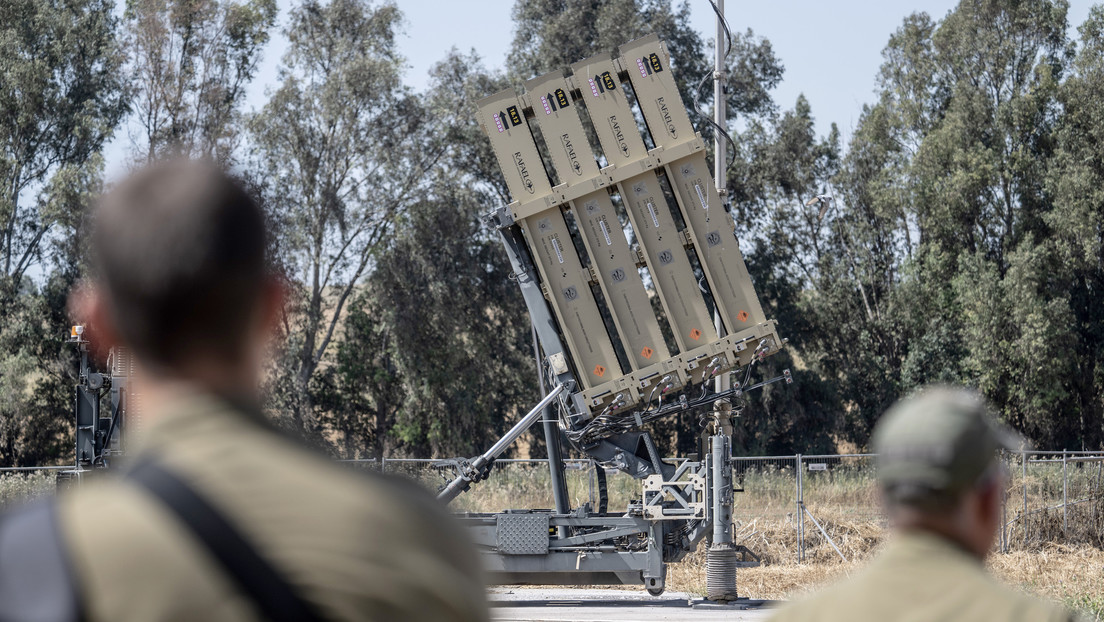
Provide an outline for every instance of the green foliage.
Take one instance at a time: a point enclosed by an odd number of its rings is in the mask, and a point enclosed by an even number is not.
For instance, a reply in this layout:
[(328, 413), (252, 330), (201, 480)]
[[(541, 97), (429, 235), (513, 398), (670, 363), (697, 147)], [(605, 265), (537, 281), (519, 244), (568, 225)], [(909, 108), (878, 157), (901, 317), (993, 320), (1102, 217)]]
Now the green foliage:
[(49, 246), (49, 272), (40, 285), (26, 279), (27, 287), (7, 306), (0, 332), (0, 394), (0, 465), (42, 465), (63, 461), (73, 446), (72, 407), (73, 386), (77, 371), (77, 350), (66, 342), (70, 324), (66, 308), (69, 292), (83, 273), (90, 206), (102, 189), (100, 185), (101, 163), (98, 156), (84, 168), (66, 167), (54, 175), (40, 200), (56, 216)]
[(290, 303), (286, 325), (288, 340), (282, 363), (275, 370), (276, 403), (291, 426), (317, 439), (325, 430), (311, 385), (343, 318), (349, 300), (360, 286), (384, 240), (392, 232), (395, 219), (407, 209), (421, 191), (421, 179), (439, 152), (417, 99), (401, 84), (401, 59), (395, 50), (394, 33), (401, 17), (395, 5), (373, 6), (363, 0), (334, 0), (328, 4), (308, 0), (292, 10), (287, 31), (289, 46), (283, 60), (282, 83), (265, 107), (250, 122), (258, 166), (271, 190), (266, 200), (280, 228), (282, 264), (287, 267)]
[(580, 0), (518, 0), (514, 7), (515, 35), (507, 66), (508, 73), (519, 82), (603, 52), (608, 52), (618, 45), (654, 32), (667, 41), (683, 98), (689, 105), (691, 88), (699, 77), (710, 69), (700, 37), (689, 25), (689, 5), (684, 1), (676, 10), (670, 0), (620, 0), (598, 3)]
[(805, 207), (804, 200), (821, 193), (839, 166), (838, 134), (818, 139), (810, 106), (803, 96), (798, 98), (793, 109), (776, 115), (771, 104), (761, 115), (751, 117), (745, 130), (737, 136), (736, 160), (727, 178), (734, 214), (752, 279), (768, 316), (776, 319), (783, 334), (801, 347), (798, 360), (792, 352), (784, 352), (763, 365), (758, 375), (765, 378), (780, 374), (784, 368), (792, 368), (795, 384), (775, 386), (748, 395), (746, 411), (734, 437), (742, 451), (750, 453), (786, 453), (831, 451), (840, 401), (832, 384), (805, 369), (807, 362), (800, 359), (813, 349), (812, 340), (833, 338), (833, 333), (818, 331), (816, 310), (848, 312), (848, 305), (838, 300), (839, 306), (821, 305), (822, 298), (808, 299), (807, 285), (811, 279), (826, 283), (835, 283), (816, 276), (832, 234), (816, 207)]
[[(1068, 131), (1073, 93), (1081, 87), (1077, 74), (1066, 79), (1074, 45), (1065, 37), (1067, 4), (1062, 1), (1007, 2), (995, 0), (965, 0), (941, 22), (913, 14), (892, 37), (884, 53), (879, 102), (865, 109), (842, 169), (833, 181), (844, 201), (840, 226), (844, 257), (857, 256), (858, 274), (842, 273), (839, 283), (868, 290), (870, 306), (851, 319), (835, 316), (816, 331), (820, 336), (835, 331), (839, 340), (817, 351), (847, 361), (831, 374), (842, 379), (841, 391), (856, 403), (846, 436), (860, 445), (886, 401), (928, 382), (964, 382), (981, 388), (1003, 417), (1044, 447), (1098, 447), (1102, 439), (1098, 384), (1099, 304), (1080, 283), (1093, 278), (1093, 269), (1072, 274), (1078, 229), (1095, 221), (1078, 206), (1073, 183), (1085, 174), (1064, 169), (1073, 162), (1067, 150), (1083, 148), (1085, 136)], [(1094, 64), (1092, 53), (1083, 51), (1073, 66), (1082, 72)], [(858, 346), (872, 365), (856, 364), (846, 345)], [(1094, 47), (1092, 19), (1084, 26), (1086, 51)]]
[(240, 140), (242, 115), (240, 109), (246, 88), (256, 72), (261, 55), (275, 21), (278, 5), (272, 0), (127, 0), (125, 15), (126, 35), (134, 93), (135, 118), (144, 130), (143, 144), (134, 145), (140, 159), (147, 162), (166, 155), (183, 154), (195, 157), (208, 157), (229, 165)]
[(479, 205), (464, 188), (442, 184), (440, 193), (413, 207), (402, 229), (382, 255), (369, 290), (377, 292), (381, 317), (390, 330), (395, 362), (404, 380), (406, 400), (396, 422), (398, 438), (421, 454), (443, 455), (474, 454), (494, 435), (504, 432), (514, 418), (510, 414), (537, 400), (528, 318), (524, 311), (516, 285), (508, 278), (509, 268), (502, 259), (501, 245), (480, 233)]
[(1066, 355), (1071, 367), (1070, 394), (1066, 406), (1077, 426), (1076, 434), (1088, 446), (1098, 446), (1104, 436), (1104, 401), (1101, 389), (1104, 385), (1104, 322), (1101, 315), (1104, 308), (1104, 145), (1104, 6), (1096, 5), (1080, 29), (1082, 47), (1073, 62), (1070, 75), (1059, 88), (1058, 99), (1061, 113), (1055, 131), (1056, 146), (1044, 188), (1053, 201), (1053, 208), (1042, 216), (1052, 233), (1046, 242), (1054, 251), (1054, 265), (1058, 266), (1051, 288), (1062, 292), (1069, 310), (1073, 343)]
[(29, 199), (62, 168), (83, 165), (98, 153), (126, 109), (118, 70), (123, 59), (113, 38), (116, 25), (111, 3), (101, 0), (54, 1), (50, 0), (16, 0), (0, 5), (0, 93), (0, 187), (0, 304), (0, 314), (20, 286), (29, 268), (37, 263), (57, 215), (48, 205), (27, 203)]
[(391, 328), (385, 324), (386, 310), (366, 288), (350, 302), (341, 340), (337, 346), (333, 364), (319, 371), (311, 389), (318, 398), (318, 408), (327, 414), (327, 425), (332, 432), (338, 453), (346, 458), (384, 457), (397, 455), (396, 440), (392, 432), (405, 398), (403, 377), (396, 360), (396, 349)]
[[(1102, 37), (1104, 16), (1098, 6), (1082, 28), (1081, 51), (1065, 36), (1067, 3), (1060, 1), (965, 0), (941, 22), (922, 14), (910, 15), (888, 41), (880, 74), (878, 101), (867, 107), (842, 160), (831, 136), (819, 143), (812, 132), (811, 113), (802, 98), (791, 112), (751, 119), (738, 140), (737, 162), (728, 179), (738, 226), (749, 238), (748, 264), (761, 296), (795, 347), (795, 364), (809, 376), (793, 391), (795, 402), (770, 418), (799, 451), (813, 428), (863, 447), (875, 420), (893, 400), (919, 386), (934, 382), (966, 383), (982, 389), (1002, 416), (1043, 446), (1097, 447), (1104, 438), (1101, 420), (1100, 312), (1102, 200)], [(831, 413), (814, 426), (789, 426), (810, 393)], [(750, 446), (779, 446), (763, 440), (778, 434), (760, 423), (743, 442)], [(831, 206), (803, 206), (805, 201), (822, 192), (836, 197)]]
[(345, 399), (364, 404), (359, 421), (366, 421), (378, 452), (392, 445), (417, 455), (472, 454), (509, 425), (511, 412), (537, 399), (527, 314), (496, 235), (482, 226), (481, 215), (502, 190), (496, 164), (481, 130), (468, 115), (469, 102), (483, 95), (497, 80), (484, 71), (477, 59), (453, 53), (433, 70), (432, 95), (424, 100), (424, 111), (441, 140), (440, 163), (422, 181), (423, 196), (397, 217), (393, 233), (378, 250), (373, 271), (350, 311), (334, 369), (325, 371)]
[(126, 110), (120, 68), (124, 59), (115, 41), (116, 24), (111, 3), (94, 0), (66, 2), (19, 0), (0, 6), (0, 133), (0, 277), (0, 465), (45, 463), (57, 460), (72, 443), (68, 411), (75, 354), (61, 342), (68, 330), (64, 311), (67, 294), (84, 266), (83, 234), (87, 229), (87, 211), (91, 197), (98, 192), (102, 163), (99, 152)]

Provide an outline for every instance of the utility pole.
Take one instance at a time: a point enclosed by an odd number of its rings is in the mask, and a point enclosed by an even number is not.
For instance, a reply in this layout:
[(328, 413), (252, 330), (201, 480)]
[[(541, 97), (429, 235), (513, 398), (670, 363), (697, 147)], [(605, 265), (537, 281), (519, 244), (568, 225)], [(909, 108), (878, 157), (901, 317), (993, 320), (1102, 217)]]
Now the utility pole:
[[(726, 127), (726, 107), (725, 84), (727, 73), (725, 65), (725, 49), (727, 45), (726, 32), (723, 20), (724, 10), (724, 0), (714, 0), (718, 10), (715, 49), (714, 80), (714, 122), (720, 127)], [(714, 176), (717, 190), (723, 202), (727, 203), (727, 190), (725, 165), (726, 159), (726, 145), (720, 132), (716, 132), (714, 137), (715, 159)]]
[[(713, 78), (714, 86), (714, 122), (720, 128), (726, 127), (726, 107), (725, 84), (727, 76), (725, 64), (725, 49), (727, 45), (726, 31), (724, 21), (724, 0), (714, 0), (717, 11), (717, 17), (715, 47), (715, 58)], [(724, 205), (728, 205), (726, 171), (726, 145), (723, 134), (714, 127), (714, 177), (716, 189)], [(715, 391), (720, 392), (730, 388), (729, 374), (719, 374), (715, 382)], [(726, 333), (718, 310), (715, 306), (714, 315), (715, 328), (719, 337), (724, 337)]]

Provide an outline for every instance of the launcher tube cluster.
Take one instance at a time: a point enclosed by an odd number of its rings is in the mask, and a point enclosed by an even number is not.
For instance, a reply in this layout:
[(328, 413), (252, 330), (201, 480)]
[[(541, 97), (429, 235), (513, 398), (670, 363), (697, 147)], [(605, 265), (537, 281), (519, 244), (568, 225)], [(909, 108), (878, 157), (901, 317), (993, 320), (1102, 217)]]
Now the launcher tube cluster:
[[(513, 198), (501, 226), (520, 226), (581, 391), (577, 406), (587, 416), (625, 410), (748, 363), (761, 344), (769, 340), (771, 353), (781, 345), (773, 321), (767, 320), (749, 278), (729, 214), (724, 209), (706, 162), (705, 144), (693, 128), (674, 81), (666, 46), (654, 35), (631, 42), (612, 55), (600, 55), (525, 82), (525, 94), (510, 88), (478, 102), (479, 113)], [(616, 206), (620, 206), (638, 247), (631, 247)], [(726, 336), (719, 336), (709, 309), (718, 311)], [(655, 314), (646, 282), (655, 292), (661, 312)], [(663, 337), (663, 322), (671, 330), (672, 348)], [(639, 128), (630, 98), (634, 99), (644, 128)]]

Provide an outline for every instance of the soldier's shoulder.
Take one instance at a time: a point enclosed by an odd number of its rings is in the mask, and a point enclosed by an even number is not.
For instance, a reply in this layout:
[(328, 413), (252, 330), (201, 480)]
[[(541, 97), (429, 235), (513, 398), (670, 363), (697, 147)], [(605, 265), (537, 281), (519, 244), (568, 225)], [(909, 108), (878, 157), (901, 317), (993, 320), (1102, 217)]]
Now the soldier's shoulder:
[(116, 512), (130, 514), (134, 512), (136, 507), (144, 505), (145, 498), (135, 487), (121, 478), (116, 472), (104, 472), (85, 479), (79, 484), (59, 492), (55, 500), (60, 515), (79, 514), (83, 516), (97, 516), (96, 522), (101, 526), (112, 524), (111, 515)]
[(1064, 621), (1077, 619), (1070, 611), (1057, 604), (1029, 594), (1006, 583), (979, 565), (976, 571), (951, 573), (947, 578), (948, 582), (957, 585), (964, 608), (968, 607), (979, 615), (983, 614), (994, 620), (1008, 620), (1017, 619), (1048, 621)]
[(1026, 619), (1053, 622), (1073, 622), (1079, 619), (1077, 615), (1065, 608), (1055, 603), (1027, 594), (1007, 585), (994, 580), (995, 588), (986, 596), (995, 608), (999, 603), (1010, 612), (1016, 612), (1020, 617), (1016, 619)]
[(860, 577), (830, 585), (815, 592), (780, 605), (773, 615), (768, 619), (774, 622), (807, 621), (812, 620), (830, 622), (835, 620), (846, 621), (854, 620), (848, 612), (854, 609), (849, 605), (854, 603), (862, 592)]
[[(947, 594), (948, 602), (937, 603), (919, 598), (917, 594), (902, 591), (903, 586), (882, 581), (885, 577), (871, 576), (868, 568), (866, 580), (860, 576), (824, 589), (808, 597), (784, 604), (768, 619), (774, 622), (851, 622), (888, 619), (903, 608), (911, 609), (918, 619), (947, 619), (946, 603), (958, 603), (954, 608), (956, 619), (1025, 620), (1037, 620), (1041, 622), (1074, 622), (1079, 619), (1072, 613), (1058, 605), (1015, 590), (991, 578), (981, 575), (961, 576), (956, 594)], [(934, 606), (928, 618), (921, 613)]]
[(165, 539), (174, 535), (172, 528), (166, 524), (166, 510), (132, 484), (113, 474), (102, 476), (59, 494), (56, 499), (59, 533), (70, 549), (86, 549), (100, 553), (117, 550), (120, 545), (153, 552)]
[(354, 475), (361, 481), (361, 485), (368, 486), (375, 489), (393, 499), (420, 509), (426, 509), (433, 514), (444, 514), (444, 504), (438, 501), (427, 487), (407, 477), (392, 474), (375, 472), (357, 473)]

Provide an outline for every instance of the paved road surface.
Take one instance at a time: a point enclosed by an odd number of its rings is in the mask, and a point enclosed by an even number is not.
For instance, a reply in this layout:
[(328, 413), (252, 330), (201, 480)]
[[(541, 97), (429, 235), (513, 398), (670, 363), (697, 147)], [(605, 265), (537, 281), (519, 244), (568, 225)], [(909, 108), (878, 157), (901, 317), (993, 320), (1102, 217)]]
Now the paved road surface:
[(731, 605), (718, 605), (680, 592), (667, 592), (658, 598), (650, 596), (642, 590), (515, 588), (493, 588), (490, 593), (492, 604), (492, 618), (497, 621), (530, 621), (611, 622), (634, 621), (695, 621), (709, 622), (723, 620), (727, 622), (764, 621), (770, 616), (769, 601), (740, 600)]

